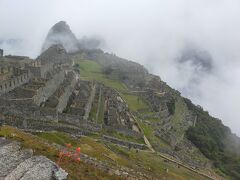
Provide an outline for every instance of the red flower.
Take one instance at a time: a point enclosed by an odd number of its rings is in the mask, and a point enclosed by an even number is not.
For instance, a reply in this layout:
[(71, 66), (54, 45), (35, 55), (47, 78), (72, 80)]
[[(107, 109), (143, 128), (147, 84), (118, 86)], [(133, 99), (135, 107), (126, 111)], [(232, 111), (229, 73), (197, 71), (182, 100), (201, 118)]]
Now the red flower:
[(79, 154), (81, 150), (81, 149), (79, 146), (76, 150)]
[(68, 147), (71, 147), (71, 144), (69, 143), (65, 145)]

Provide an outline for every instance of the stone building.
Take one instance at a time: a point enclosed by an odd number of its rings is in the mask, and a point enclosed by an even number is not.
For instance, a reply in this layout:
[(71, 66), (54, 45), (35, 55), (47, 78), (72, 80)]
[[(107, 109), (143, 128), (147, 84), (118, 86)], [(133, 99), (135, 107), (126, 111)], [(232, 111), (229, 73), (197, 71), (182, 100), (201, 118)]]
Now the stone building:
[(31, 74), (28, 70), (24, 70), (13, 67), (2, 67), (4, 66), (0, 67), (0, 95), (8, 92), (28, 82), (31, 78)]
[(0, 49), (0, 57), (4, 56), (3, 55), (3, 49)]

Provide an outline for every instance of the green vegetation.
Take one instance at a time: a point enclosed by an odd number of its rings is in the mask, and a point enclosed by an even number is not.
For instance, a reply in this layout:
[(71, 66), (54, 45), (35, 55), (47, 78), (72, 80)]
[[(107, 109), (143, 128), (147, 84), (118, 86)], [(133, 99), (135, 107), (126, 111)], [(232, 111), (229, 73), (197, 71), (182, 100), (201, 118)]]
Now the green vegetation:
[(173, 115), (175, 112), (175, 100), (173, 99), (170, 100), (172, 101), (167, 102), (167, 107), (170, 114)]
[[(141, 151), (129, 150), (125, 148), (110, 144), (105, 144), (95, 139), (89, 137), (73, 138), (67, 134), (58, 132), (40, 133), (35, 133), (35, 135), (30, 134), (14, 128), (8, 126), (0, 127), (0, 135), (13, 140), (20, 141), (24, 149), (25, 148), (29, 148), (33, 149), (35, 155), (43, 155), (56, 162), (57, 160), (59, 151), (58, 146), (53, 144), (64, 145), (68, 143), (71, 143), (74, 149), (79, 146), (81, 148), (81, 152), (109, 164), (109, 166), (124, 166), (132, 169), (136, 172), (143, 172), (147, 174), (150, 174), (158, 179), (160, 178), (171, 179), (204, 179), (204, 178), (186, 169), (175, 167), (177, 165), (166, 162), (159, 156), (151, 152), (145, 151)], [(81, 179), (93, 179), (91, 180), (100, 179), (120, 179), (118, 176), (110, 175), (104, 172), (92, 165), (82, 161), (79, 163), (71, 162), (62, 164), (61, 167), (66, 170), (69, 174), (68, 179), (72, 180)], [(166, 169), (170, 170), (166, 173)]]
[[(134, 149), (129, 150), (126, 148), (120, 147), (115, 145), (109, 144), (108, 146), (111, 150), (125, 158), (130, 159), (136, 166), (135, 168), (140, 172), (147, 172), (158, 179), (157, 177), (162, 177), (159, 179), (206, 179), (194, 173), (190, 172), (185, 169), (176, 167), (175, 165), (167, 162), (164, 162), (164, 160), (154, 153), (145, 151), (140, 151), (136, 152)], [(170, 172), (166, 173), (166, 169), (170, 170), (168, 171)], [(146, 167), (143, 171), (142, 167)]]
[(97, 106), (99, 105), (97, 103), (93, 103), (89, 116), (92, 121), (96, 121), (97, 108), (99, 108)]
[(89, 116), (91, 120), (97, 123), (101, 124), (103, 123), (104, 115), (104, 98), (102, 94), (98, 94), (100, 95), (95, 97), (96, 98), (92, 106)]
[[(240, 179), (240, 156), (238, 152), (240, 148), (239, 144), (237, 149), (234, 143), (230, 141), (230, 137), (233, 137), (229, 128), (223, 125), (221, 121), (212, 117), (206, 112), (200, 108), (193, 105), (189, 99), (184, 99), (190, 109), (198, 116), (198, 119), (195, 127), (189, 128), (187, 132), (187, 138), (195, 144), (206, 157), (214, 161), (214, 165), (226, 174), (236, 179)], [(235, 151), (229, 151), (229, 149), (236, 149)], [(238, 138), (238, 142), (240, 145), (240, 141)]]
[(133, 111), (136, 111), (142, 109), (148, 109), (150, 112), (149, 107), (142, 99), (142, 98), (136, 95), (134, 95), (127, 93), (121, 93), (122, 96), (128, 104), (130, 109)]
[(104, 119), (104, 98), (102, 95), (100, 101), (99, 113), (97, 119), (98, 117), (98, 122), (96, 122), (102, 124)]
[[(33, 135), (29, 133), (21, 132), (23, 131), (7, 126), (5, 126), (0, 128), (0, 136), (8, 138), (13, 140), (20, 141), (23, 148), (28, 148), (33, 149), (35, 155), (43, 155), (47, 157), (53, 161), (57, 162), (59, 151), (54, 145), (49, 143), (50, 142), (54, 142), (58, 144), (63, 145), (65, 141), (67, 143), (71, 142), (75, 145), (80, 145), (72, 139), (67, 135), (63, 133), (45, 133), (41, 135), (39, 134), (38, 133), (39, 137)], [(91, 165), (83, 162), (79, 163), (73, 162), (69, 162), (71, 163), (65, 163), (60, 166), (69, 173), (68, 179), (70, 180), (74, 180), (78, 179), (82, 180), (89, 179), (93, 180), (98, 179), (110, 179), (114, 180), (116, 179), (120, 179), (119, 177), (112, 175), (110, 175)], [(86, 151), (82, 147), (82, 151)], [(48, 141), (45, 140), (47, 139)]]
[(74, 67), (78, 67), (80, 70), (80, 75), (81, 79), (86, 80), (94, 80), (102, 83), (107, 86), (112, 88), (118, 91), (124, 100), (126, 100), (131, 110), (135, 111), (139, 109), (146, 109), (150, 108), (148, 106), (142, 99), (135, 95), (130, 94), (128, 91), (128, 89), (124, 83), (117, 79), (109, 79), (104, 72), (103, 68), (101, 65), (94, 61), (90, 60), (77, 60), (76, 58)]
[(105, 130), (104, 134), (107, 134), (115, 137), (119, 139), (121, 139), (127, 141), (138, 143), (142, 144), (146, 144), (145, 143), (143, 138), (136, 138), (132, 136), (128, 136), (118, 132), (114, 131), (108, 131), (110, 130), (106, 131)]
[(138, 123), (139, 125), (143, 131), (145, 135), (148, 139), (153, 147), (154, 148), (162, 147), (169, 146), (169, 145), (154, 135), (154, 127), (153, 127), (142, 122), (138, 120)]
[[(153, 113), (149, 107), (149, 105), (140, 97), (131, 93), (128, 89), (121, 81), (116, 78), (113, 80), (108, 78), (106, 75), (110, 70), (111, 69), (106, 69), (104, 70), (101, 65), (94, 61), (90, 60), (77, 60), (76, 58), (74, 67), (78, 67), (80, 70), (80, 77), (85, 80), (94, 80), (100, 82), (109, 87), (113, 88), (118, 91), (120, 95), (127, 103), (131, 111), (145, 110), (144, 113), (145, 114)], [(145, 135), (150, 139), (151, 143), (158, 145), (160, 144), (165, 146), (166, 144), (154, 135), (154, 131), (152, 127), (143, 123), (139, 123), (139, 124), (144, 130)], [(125, 137), (118, 133), (114, 133), (110, 135), (112, 135), (118, 138), (125, 140), (131, 140), (135, 142), (139, 142), (140, 141), (138, 140), (133, 139), (130, 137)], [(93, 107), (93, 109), (90, 114), (90, 117), (95, 119), (96, 109), (96, 107)], [(99, 119), (103, 119), (103, 112), (100, 118), (99, 116)], [(141, 144), (143, 140), (140, 140)], [(153, 120), (156, 121), (156, 119)], [(110, 132), (105, 132), (108, 133)]]
[(172, 123), (173, 121), (175, 125), (181, 123), (181, 122), (184, 117), (184, 113), (187, 112), (187, 107), (182, 99), (182, 97), (181, 99), (180, 97), (176, 99), (174, 105), (175, 109), (174, 107), (174, 116), (173, 114), (171, 121), (172, 119)]
[[(109, 87), (114, 89), (118, 91), (121, 97), (125, 100), (129, 107), (132, 112), (135, 112), (141, 110), (141, 114), (149, 114), (153, 113), (148, 105), (143, 99), (136, 95), (132, 94), (125, 85), (121, 81), (120, 77), (115, 77), (114, 79), (110, 79), (107, 77), (107, 73), (111, 73), (112, 69), (103, 69), (101, 65), (94, 61), (88, 60), (79, 60), (75, 59), (75, 67), (80, 69), (80, 75), (81, 79), (86, 80), (92, 80), (100, 82)], [(168, 109), (171, 115), (172, 115), (171, 120), (174, 124), (176, 133), (180, 139), (186, 130), (181, 128), (185, 128), (179, 125), (184, 117), (184, 113), (188, 110), (186, 105), (184, 101), (180, 97), (176, 97), (176, 99), (174, 99), (167, 104)], [(154, 131), (154, 127), (138, 119), (136, 119), (138, 123), (145, 135), (148, 139), (154, 148), (169, 146), (166, 142), (155, 136)], [(131, 160), (137, 157), (131, 156), (123, 149), (114, 147), (116, 151), (121, 154), (122, 153), (125, 158), (131, 158)], [(126, 140), (136, 141), (128, 137), (124, 137), (120, 134), (116, 133), (112, 136)], [(97, 109), (94, 106), (89, 116), (95, 119)], [(157, 165), (152, 162), (154, 166), (149, 169), (157, 167), (160, 169), (163, 169), (160, 167), (161, 163)], [(148, 121), (152, 122), (161, 121), (160, 119), (152, 119), (148, 119)], [(141, 163), (149, 162), (142, 157)], [(99, 119), (100, 124), (103, 118), (103, 113)], [(103, 103), (105, 102), (101, 102), (101, 107), (103, 108)], [(127, 164), (127, 166), (132, 167), (132, 165)], [(188, 138), (192, 135), (188, 134)], [(163, 173), (158, 171), (159, 174)], [(183, 172), (177, 172), (181, 174)], [(191, 129), (188, 131), (191, 132)], [(194, 143), (194, 140), (191, 141)], [(147, 165), (148, 167), (151, 165)]]
[(97, 63), (97, 62), (89, 60), (75, 60), (75, 64), (78, 64), (80, 69), (80, 78), (84, 80), (94, 80), (100, 82), (109, 87), (111, 87), (117, 90), (127, 90), (127, 87), (122, 83), (120, 81), (108, 79), (106, 75), (104, 74), (102, 66)]

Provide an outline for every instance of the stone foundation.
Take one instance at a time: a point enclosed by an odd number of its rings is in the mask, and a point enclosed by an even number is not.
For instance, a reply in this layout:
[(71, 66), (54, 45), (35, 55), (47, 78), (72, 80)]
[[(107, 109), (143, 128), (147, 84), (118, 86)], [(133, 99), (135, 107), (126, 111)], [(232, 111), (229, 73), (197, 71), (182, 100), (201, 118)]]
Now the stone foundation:
[(103, 140), (110, 142), (114, 144), (116, 144), (130, 148), (138, 149), (143, 150), (148, 149), (147, 145), (143, 144), (140, 144), (127, 141), (122, 140), (109, 136), (103, 135)]

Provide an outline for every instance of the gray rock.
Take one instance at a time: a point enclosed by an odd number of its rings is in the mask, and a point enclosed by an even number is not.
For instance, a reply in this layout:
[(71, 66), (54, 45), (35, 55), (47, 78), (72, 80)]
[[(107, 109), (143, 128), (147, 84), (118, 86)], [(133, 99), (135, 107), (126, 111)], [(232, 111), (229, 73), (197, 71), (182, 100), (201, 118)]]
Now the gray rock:
[(8, 174), (14, 169), (23, 161), (31, 157), (32, 155), (32, 150), (24, 150), (20, 151), (20, 144), (15, 142), (13, 142), (1, 147), (0, 148), (0, 179)]
[(8, 142), (10, 141), (3, 139), (5, 138), (0, 138), (0, 180), (20, 180), (18, 179), (25, 180), (53, 180), (51, 179), (59, 180), (63, 180), (67, 179), (67, 177), (68, 173), (64, 171), (64, 170), (60, 168), (53, 162), (47, 158), (43, 156), (32, 156), (33, 154), (32, 150), (26, 149), (28, 150), (22, 150), (20, 146), (20, 143), (14, 142)]
[(68, 173), (62, 169), (61, 168), (56, 171), (54, 171), (54, 178), (57, 180), (63, 180), (67, 179), (67, 177)]

